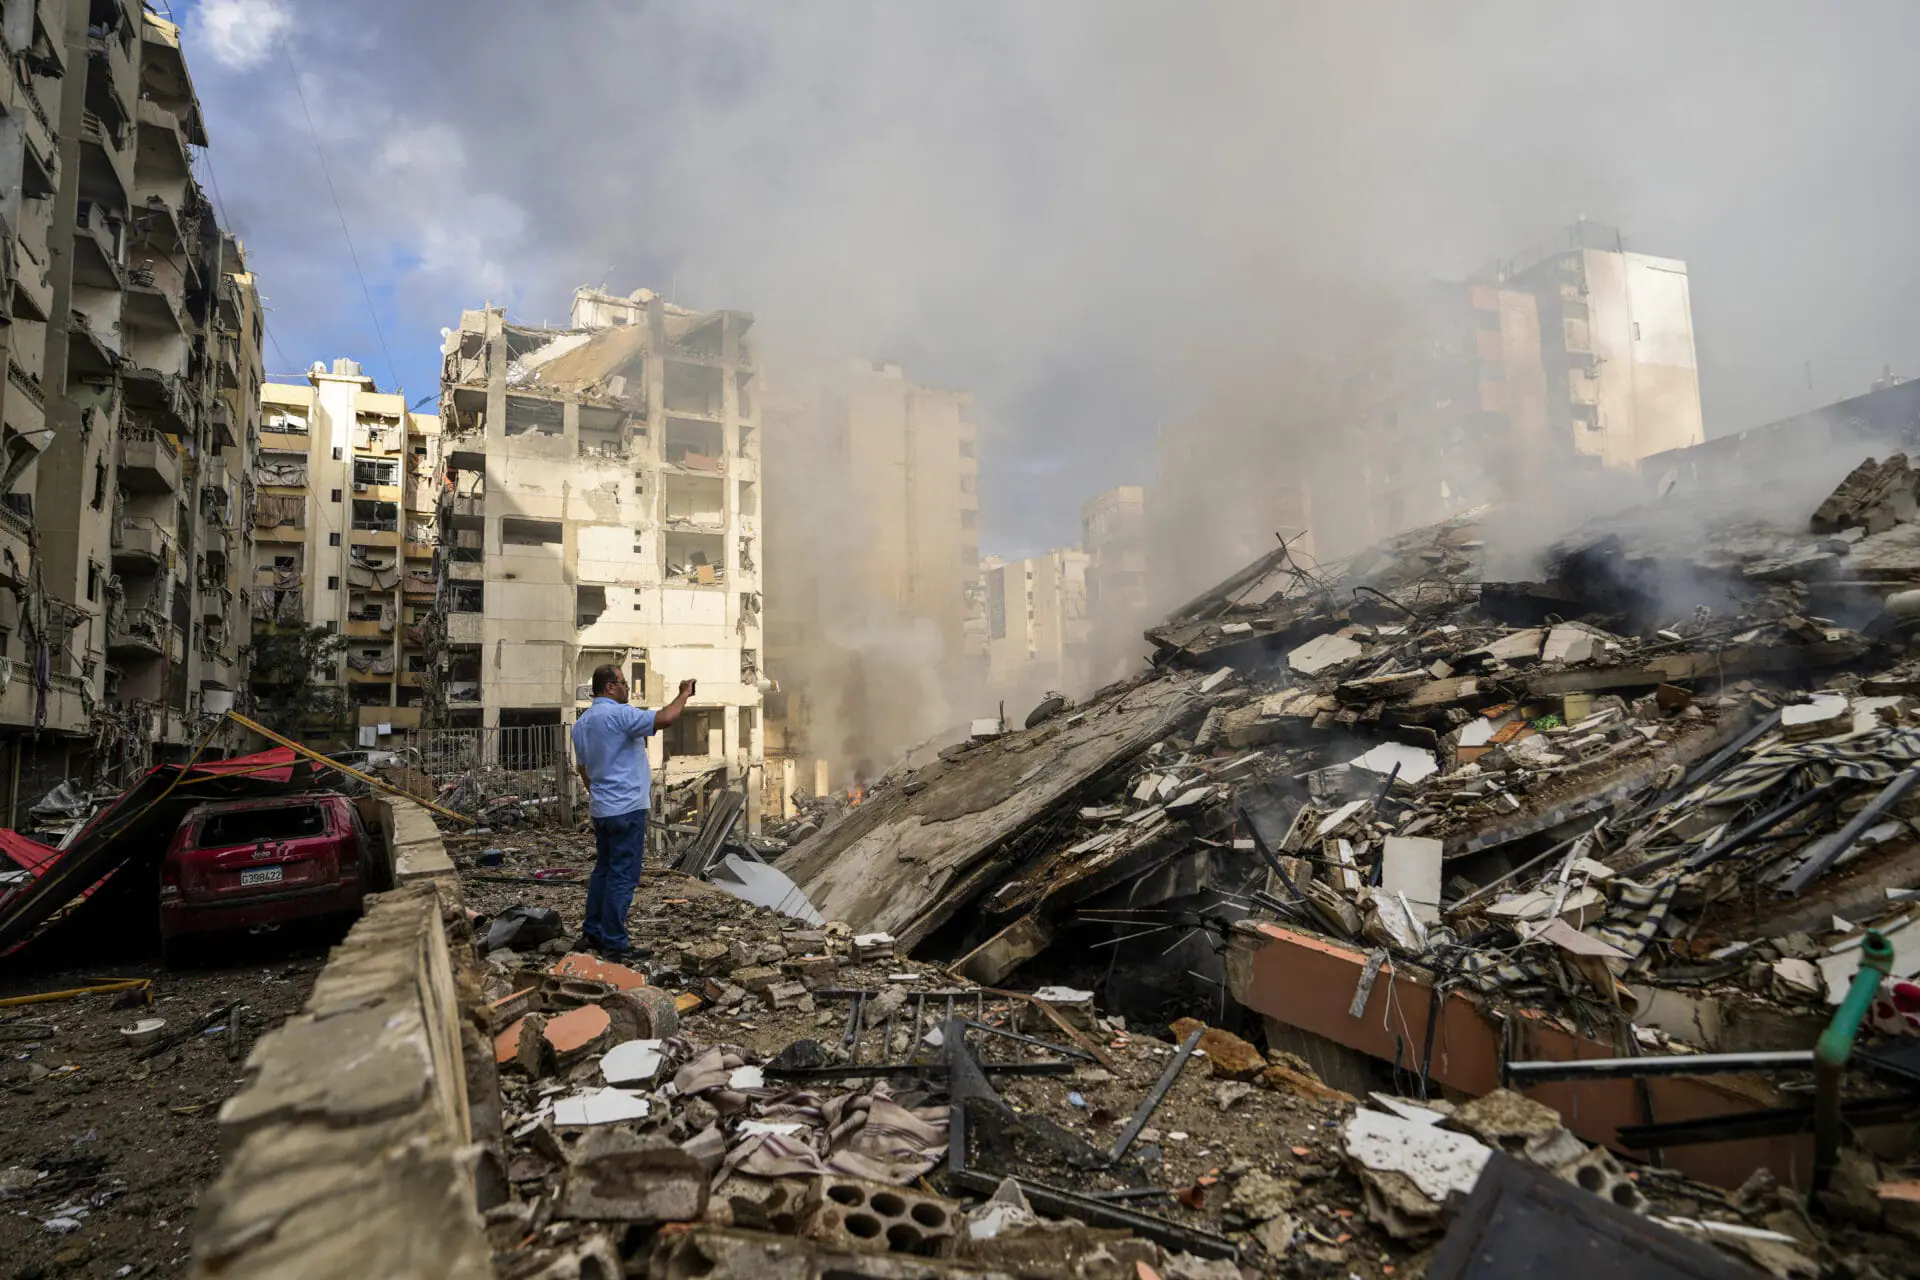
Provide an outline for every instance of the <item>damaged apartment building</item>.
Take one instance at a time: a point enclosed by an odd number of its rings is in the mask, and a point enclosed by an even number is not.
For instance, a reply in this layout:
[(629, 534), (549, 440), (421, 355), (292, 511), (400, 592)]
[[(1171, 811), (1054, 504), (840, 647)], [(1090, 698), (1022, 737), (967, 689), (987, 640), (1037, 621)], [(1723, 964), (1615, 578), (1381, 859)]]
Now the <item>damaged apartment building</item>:
[[(321, 627), (344, 637), (345, 647), (329, 677), (343, 695), (354, 739), (368, 746), (388, 745), (388, 734), (421, 728), (426, 660), (423, 629), (437, 593), (438, 504), (441, 489), (439, 418), (410, 412), (404, 394), (380, 392), (355, 361), (340, 358), (330, 368), (316, 362), (304, 384), (268, 383), (261, 388), (262, 424), (252, 475), (257, 488), (250, 605), (256, 627)], [(256, 685), (272, 674), (256, 668)]]
[[(1349, 555), (1384, 538), (1499, 500), (1563, 489), (1572, 475), (1632, 472), (1643, 459), (1704, 440), (1689, 277), (1685, 261), (1627, 250), (1620, 230), (1590, 221), (1462, 280), (1431, 283), (1396, 321), (1342, 360), (1290, 390), (1290, 402), (1312, 407), (1290, 423), (1262, 423), (1268, 407), (1198, 422), (1163, 435), (1157, 491), (1174, 499), (1165, 506), (1163, 525), (1197, 524), (1209, 545), (1256, 557), (1270, 547), (1276, 531), (1293, 541), (1297, 553), (1325, 559)], [(1165, 526), (1159, 540), (1193, 541), (1192, 531)], [(1195, 521), (1182, 519), (1200, 503), (1179, 498), (1206, 494)], [(1223, 456), (1248, 464), (1222, 474)]]
[(625, 297), (585, 288), (576, 291), (570, 328), (513, 324), (498, 307), (466, 312), (444, 343), (437, 597), (426, 624), (425, 703), (430, 723), (438, 727), (504, 729), (564, 725), (589, 703), (591, 671), (608, 663), (628, 671), (635, 701), (658, 707), (685, 678), (699, 681), (687, 714), (650, 743), (657, 779), (672, 789), (694, 782), (746, 790), (750, 821), (758, 823), (764, 742), (760, 515), (761, 484), (757, 363), (747, 312), (686, 310), (644, 289)]
[(128, 0), (9, 0), (0, 11), (7, 72), (0, 76), (0, 164), (10, 176), (0, 197), (0, 339), (8, 373), (0, 389), (0, 454), (4, 455), (0, 532), (0, 765), (10, 823), (62, 778), (119, 778), (158, 757), (190, 751), (242, 687), (247, 626), (243, 574), (251, 566), (247, 457), (256, 420), (263, 316), (239, 243), (223, 231), (192, 172), (196, 150), (208, 144), (177, 26)]

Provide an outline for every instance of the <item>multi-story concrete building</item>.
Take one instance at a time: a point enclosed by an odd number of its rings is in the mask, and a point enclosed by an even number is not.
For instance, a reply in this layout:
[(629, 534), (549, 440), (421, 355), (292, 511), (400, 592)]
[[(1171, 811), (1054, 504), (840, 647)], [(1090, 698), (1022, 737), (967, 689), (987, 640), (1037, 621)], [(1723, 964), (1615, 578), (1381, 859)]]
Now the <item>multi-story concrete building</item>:
[(187, 753), (244, 686), (245, 577), (251, 563), (247, 463), (257, 417), (262, 314), (240, 245), (222, 231), (192, 172), (192, 148), (208, 145), (177, 27), (129, 0), (9, 0), (0, 11), (0, 43), (9, 55), (0, 83), (0, 201), (6, 378), (0, 386), (0, 576), (0, 744), (8, 821), (62, 777), (123, 777), (161, 753)]
[(693, 312), (642, 289), (626, 297), (581, 288), (574, 297), (571, 328), (551, 329), (511, 324), (500, 309), (465, 312), (443, 348), (439, 592), (427, 626), (426, 706), (438, 726), (490, 728), (565, 724), (589, 703), (590, 672), (608, 662), (629, 670), (635, 697), (657, 707), (683, 678), (700, 682), (688, 713), (649, 745), (669, 786), (703, 775), (745, 789), (757, 821), (763, 756), (759, 412), (750, 314), (736, 311)]
[(318, 626), (345, 637), (345, 650), (330, 678), (342, 687), (354, 740), (383, 746), (385, 734), (420, 728), (427, 658), (423, 630), (437, 593), (438, 508), (441, 489), (439, 418), (410, 412), (404, 394), (379, 392), (355, 361), (340, 358), (329, 367), (316, 363), (303, 384), (266, 383), (261, 389), (262, 426), (252, 477), (256, 486), (255, 551), (250, 569), (254, 626)]
[(900, 749), (979, 713), (971, 701), (985, 673), (984, 628), (969, 621), (983, 617), (979, 595), (979, 439), (970, 392), (927, 387), (908, 378), (898, 364), (856, 360), (787, 391), (769, 412), (769, 665), (783, 687), (773, 704), (770, 744), (785, 775), (838, 787), (878, 776)]
[(1563, 237), (1481, 271), (1475, 281), (1529, 292), (1536, 299), (1542, 363), (1547, 385), (1547, 426), (1557, 446), (1609, 468), (1630, 468), (1649, 455), (1701, 443), (1704, 433), (1687, 265), (1681, 260), (1626, 251), (1618, 229), (1583, 220), (1567, 228)]
[(1009, 563), (992, 557), (983, 564), (982, 578), (988, 633), (989, 684), (997, 696), (1029, 701), (1052, 689), (1082, 696), (1090, 687), (1087, 569), (1090, 559), (1085, 551), (1064, 549)]

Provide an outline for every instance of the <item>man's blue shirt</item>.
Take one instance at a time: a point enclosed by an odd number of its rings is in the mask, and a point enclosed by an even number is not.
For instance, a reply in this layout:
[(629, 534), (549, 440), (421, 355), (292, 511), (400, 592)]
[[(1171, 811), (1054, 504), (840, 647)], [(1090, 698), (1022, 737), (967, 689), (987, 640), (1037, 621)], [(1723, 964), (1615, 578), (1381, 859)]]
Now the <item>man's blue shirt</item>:
[(579, 715), (571, 731), (575, 760), (585, 768), (590, 782), (590, 815), (595, 818), (613, 817), (650, 807), (650, 767), (645, 740), (654, 730), (655, 711), (625, 705), (606, 697), (595, 697), (589, 708)]

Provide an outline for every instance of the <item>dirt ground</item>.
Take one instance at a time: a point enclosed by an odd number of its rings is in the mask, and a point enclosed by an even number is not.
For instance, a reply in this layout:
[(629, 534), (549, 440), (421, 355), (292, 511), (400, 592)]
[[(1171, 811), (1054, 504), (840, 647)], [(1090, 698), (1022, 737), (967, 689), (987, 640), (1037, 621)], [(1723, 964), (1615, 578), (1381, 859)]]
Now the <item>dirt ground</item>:
[[(246, 1054), (257, 1037), (301, 1007), (330, 946), (345, 930), (335, 927), (240, 939), (210, 950), (209, 967), (169, 973), (156, 961), (127, 960), (87, 968), (14, 965), (0, 986), (0, 998), (63, 990), (103, 981), (148, 979), (147, 993), (104, 994), (0, 1009), (0, 1275), (20, 1280), (60, 1277), (162, 1277), (186, 1273), (196, 1200), (219, 1169), (215, 1119), (220, 1106), (238, 1087)], [(243, 1007), (236, 1036), (232, 1016), (216, 1016), (207, 1027), (143, 1061), (119, 1030), (142, 1018), (165, 1018), (163, 1037), (193, 1028), (203, 1018), (236, 1003)]]

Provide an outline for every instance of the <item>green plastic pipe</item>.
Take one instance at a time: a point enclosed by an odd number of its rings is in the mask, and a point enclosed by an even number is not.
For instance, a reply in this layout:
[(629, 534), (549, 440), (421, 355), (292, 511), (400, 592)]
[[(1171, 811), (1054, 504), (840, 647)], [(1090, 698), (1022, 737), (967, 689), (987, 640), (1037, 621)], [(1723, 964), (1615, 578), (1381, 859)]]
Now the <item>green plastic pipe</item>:
[(1860, 1027), (1884, 979), (1890, 974), (1894, 951), (1890, 942), (1879, 932), (1869, 931), (1863, 939), (1860, 962), (1846, 995), (1815, 1047), (1815, 1146), (1812, 1190), (1825, 1189), (1837, 1164), (1841, 1133), (1840, 1085)]

